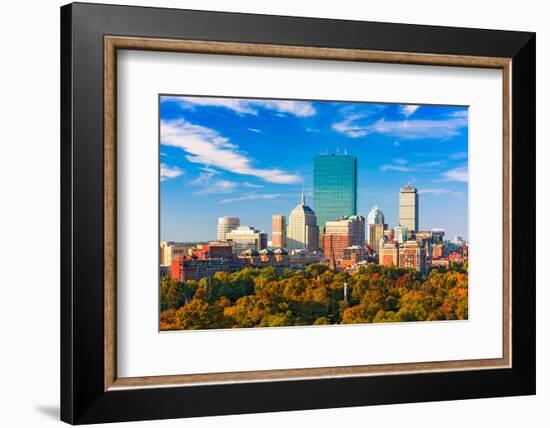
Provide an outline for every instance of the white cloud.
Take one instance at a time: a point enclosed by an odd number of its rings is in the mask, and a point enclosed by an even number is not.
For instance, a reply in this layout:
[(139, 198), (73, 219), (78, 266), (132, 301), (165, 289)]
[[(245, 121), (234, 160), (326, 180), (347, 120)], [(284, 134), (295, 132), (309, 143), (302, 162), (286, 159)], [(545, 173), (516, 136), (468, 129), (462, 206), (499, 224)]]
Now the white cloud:
[(442, 181), (468, 182), (468, 169), (465, 167), (460, 167), (447, 171), (442, 174)]
[(308, 102), (298, 101), (276, 100), (249, 100), (249, 103), (254, 106), (258, 106), (266, 109), (273, 110), (280, 113), (288, 113), (300, 117), (307, 117), (315, 115), (316, 111), (312, 104)]
[(263, 188), (264, 186), (247, 182), (243, 182), (242, 184), (244, 187), (253, 188)]
[(309, 102), (303, 101), (281, 100), (269, 100), (213, 97), (190, 97), (166, 96), (162, 98), (162, 102), (170, 101), (177, 102), (182, 108), (192, 108), (195, 106), (201, 106), (222, 107), (243, 115), (245, 114), (256, 115), (258, 114), (259, 109), (271, 110), (280, 113), (291, 114), (300, 117), (307, 117), (315, 115), (316, 111), (313, 105)]
[(238, 187), (238, 183), (225, 180), (213, 180), (207, 187), (203, 187), (200, 192), (196, 193), (205, 194), (218, 194), (231, 193)]
[(424, 172), (428, 172), (433, 171), (433, 169), (444, 164), (440, 161), (423, 162), (421, 163), (409, 164), (408, 160), (404, 159), (393, 159), (393, 163), (388, 164), (384, 164), (380, 166), (380, 170), (384, 172), (387, 171), (410, 172), (413, 171)]
[(462, 118), (467, 118), (468, 116), (468, 110), (466, 109), (461, 110), (455, 111), (450, 114), (451, 117)]
[(246, 128), (250, 131), (256, 133), (262, 133), (262, 131), (258, 129), (254, 128)]
[(298, 175), (292, 174), (276, 168), (257, 168), (252, 165), (252, 160), (244, 154), (237, 151), (237, 146), (230, 143), (229, 139), (225, 138), (212, 129), (198, 125), (192, 124), (182, 119), (161, 122), (161, 144), (180, 148), (187, 153), (186, 157), (190, 162), (203, 164), (207, 167), (214, 167), (242, 175), (250, 175), (271, 183), (286, 184), (297, 183), (302, 180)]
[(408, 172), (411, 171), (411, 168), (404, 166), (400, 165), (396, 165), (386, 164), (380, 167), (380, 170), (384, 172), (389, 170), (390, 171)]
[(165, 181), (180, 176), (184, 173), (184, 171), (178, 167), (172, 167), (167, 165), (163, 163), (161, 163), (160, 168), (160, 179), (161, 181)]
[(376, 114), (386, 109), (386, 107), (382, 105), (372, 104), (358, 104), (345, 107), (339, 110), (340, 121), (332, 125), (332, 128), (336, 131), (344, 134), (352, 138), (356, 138), (364, 136), (368, 134), (368, 131), (360, 122), (371, 117)]
[(224, 199), (219, 202), (221, 204), (231, 203), (234, 202), (254, 200), (270, 200), (275, 199), (282, 196), (283, 195), (277, 194), (262, 194), (250, 193), (237, 197)]
[(198, 177), (190, 182), (191, 185), (200, 187), (200, 190), (194, 193), (201, 194), (218, 194), (231, 193), (238, 187), (238, 183), (226, 180), (220, 179), (214, 177), (220, 173), (218, 171), (207, 168), (203, 168), (203, 172), (200, 173)]
[(468, 153), (466, 152), (456, 152), (458, 153), (454, 153), (449, 156), (449, 159), (455, 160), (459, 160), (468, 158)]
[(368, 134), (368, 132), (364, 126), (354, 123), (357, 121), (362, 119), (366, 117), (365, 115), (357, 114), (349, 114), (340, 122), (332, 124), (332, 128), (336, 131), (346, 135), (352, 138), (356, 138), (364, 136)]
[(415, 105), (401, 105), (399, 109), (400, 109), (401, 114), (408, 118), (410, 116), (416, 112), (420, 107), (421, 106)]
[(422, 188), (424, 189), (419, 189), (418, 193), (421, 194), (431, 194), (437, 196), (448, 194), (451, 195), (458, 197), (464, 195), (460, 192), (457, 192), (442, 188)]
[(387, 121), (383, 118), (368, 127), (368, 132), (377, 133), (389, 136), (405, 139), (418, 139), (422, 138), (439, 139), (443, 139), (453, 137), (459, 134), (461, 128), (465, 127), (468, 123), (464, 120), (459, 118), (442, 120), (416, 120), (394, 121)]
[(332, 128), (338, 132), (342, 133), (352, 138), (362, 137), (371, 134), (379, 134), (402, 139), (445, 139), (453, 137), (459, 134), (461, 129), (467, 126), (467, 119), (460, 117), (454, 117), (441, 120), (387, 120), (383, 118), (373, 123), (365, 123), (360, 121), (360, 118), (349, 117), (338, 123), (333, 124)]

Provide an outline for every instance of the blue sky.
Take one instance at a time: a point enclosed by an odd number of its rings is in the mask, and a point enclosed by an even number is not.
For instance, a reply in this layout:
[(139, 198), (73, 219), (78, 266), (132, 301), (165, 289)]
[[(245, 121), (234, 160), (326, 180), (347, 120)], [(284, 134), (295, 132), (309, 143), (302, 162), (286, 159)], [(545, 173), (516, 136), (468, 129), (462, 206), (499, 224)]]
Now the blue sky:
[(325, 153), (348, 153), (358, 158), (358, 214), (366, 215), (375, 203), (381, 208), (390, 227), (396, 226), (398, 215), (398, 195), (400, 186), (410, 183), (419, 189), (420, 197), (419, 229), (445, 228), (447, 237), (460, 235), (467, 239), (467, 198), (468, 136), (466, 107), (311, 101), (293, 101), (260, 99), (160, 96), (160, 143), (161, 183), (160, 188), (161, 240), (202, 241), (215, 239), (217, 218), (224, 215), (241, 217), (241, 225), (249, 225), (271, 233), (271, 214), (288, 214), (299, 201), (301, 192), (304, 187), (308, 205), (312, 206), (313, 155)]

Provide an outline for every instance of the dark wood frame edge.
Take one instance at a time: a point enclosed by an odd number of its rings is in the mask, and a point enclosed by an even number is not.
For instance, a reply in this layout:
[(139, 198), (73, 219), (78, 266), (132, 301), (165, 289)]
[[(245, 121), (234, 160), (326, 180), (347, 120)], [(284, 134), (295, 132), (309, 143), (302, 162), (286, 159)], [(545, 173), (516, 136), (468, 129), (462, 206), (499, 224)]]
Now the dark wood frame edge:
[[(510, 367), (511, 359), (510, 279), (511, 275), (510, 243), (511, 231), (508, 226), (510, 218), (510, 185), (511, 171), (509, 162), (510, 140), (510, 81), (511, 58), (423, 54), (343, 49), (255, 44), (110, 36), (104, 37), (105, 61), (105, 126), (105, 197), (105, 258), (104, 262), (105, 280), (105, 390), (113, 388), (129, 388), (245, 382), (362, 376), (451, 370), (490, 369)], [(157, 376), (126, 378), (118, 378), (116, 374), (116, 69), (117, 49), (123, 49), (224, 55), (259, 56), (290, 58), (449, 66), (489, 68), (501, 69), (503, 74), (503, 278), (503, 358), (413, 363), (348, 366), (298, 369), (272, 370), (185, 375)]]

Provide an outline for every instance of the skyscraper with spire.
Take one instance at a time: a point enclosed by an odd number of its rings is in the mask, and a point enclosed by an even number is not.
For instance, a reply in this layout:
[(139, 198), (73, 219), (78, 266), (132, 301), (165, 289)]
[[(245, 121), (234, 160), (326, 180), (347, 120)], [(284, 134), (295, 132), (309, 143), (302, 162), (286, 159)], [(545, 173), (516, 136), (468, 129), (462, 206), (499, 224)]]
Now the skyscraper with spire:
[(313, 205), (321, 235), (327, 221), (334, 221), (343, 217), (357, 215), (357, 161), (356, 157), (345, 154), (327, 154), (314, 156)]
[(286, 244), (289, 252), (293, 250), (305, 250), (309, 252), (313, 252), (319, 250), (319, 229), (317, 225), (317, 220), (315, 212), (308, 206), (306, 205), (304, 192), (302, 192), (300, 203), (291, 211), (289, 218), (289, 222), (287, 226), (286, 240)]

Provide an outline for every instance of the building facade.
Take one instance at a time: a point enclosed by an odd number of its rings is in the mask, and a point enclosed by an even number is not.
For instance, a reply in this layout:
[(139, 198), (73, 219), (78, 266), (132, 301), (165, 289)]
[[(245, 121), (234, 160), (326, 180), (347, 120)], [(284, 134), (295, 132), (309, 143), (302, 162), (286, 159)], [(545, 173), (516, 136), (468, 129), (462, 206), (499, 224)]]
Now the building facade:
[(194, 280), (198, 281), (202, 278), (212, 278), (216, 272), (234, 272), (238, 270), (242, 267), (242, 263), (238, 258), (224, 259), (219, 258), (205, 259), (199, 259), (189, 256), (184, 256), (172, 261), (171, 272), (171, 278), (181, 282), (189, 280)]
[(409, 185), (401, 187), (399, 197), (399, 226), (406, 226), (410, 232), (414, 232), (418, 231), (418, 214), (419, 210), (417, 189), (409, 184)]
[(232, 230), (226, 234), (226, 241), (232, 244), (233, 252), (235, 254), (239, 254), (244, 251), (249, 249), (259, 251), (267, 247), (267, 233), (256, 230), (254, 227), (248, 226), (240, 226), (233, 230)]
[(370, 242), (370, 225), (380, 224), (384, 225), (385, 221), (384, 215), (381, 209), (376, 205), (369, 211), (369, 213), (367, 216), (367, 242), (371, 243)]
[(226, 234), (233, 230), (238, 228), (240, 225), (240, 218), (238, 217), (223, 216), (218, 218), (217, 231), (217, 235), (216, 239), (221, 242), (226, 241)]
[(344, 249), (353, 246), (364, 246), (365, 240), (365, 218), (362, 216), (355, 215), (353, 216), (347, 216), (339, 220), (326, 222), (325, 232), (323, 238), (323, 251), (327, 260), (331, 261), (333, 265), (335, 261), (343, 258), (344, 253)]
[(373, 252), (379, 255), (380, 245), (380, 241), (383, 241), (384, 235), (385, 226), (382, 222), (382, 224), (368, 224), (368, 243)]
[(405, 268), (411, 268), (416, 270), (424, 274), (426, 273), (427, 267), (426, 251), (424, 247), (420, 245), (417, 241), (407, 241), (400, 247), (399, 258), (399, 266)]
[(356, 157), (347, 155), (333, 155), (320, 155), (314, 157), (313, 200), (313, 207), (315, 211), (320, 232), (322, 234), (327, 221), (334, 221), (345, 216), (356, 215), (357, 211), (357, 161)]
[(283, 215), (272, 215), (272, 246), (276, 248), (282, 247), (286, 247), (286, 217)]
[(390, 267), (393, 266), (399, 266), (399, 244), (394, 241), (389, 241), (383, 245), (380, 249), (379, 258), (379, 264)]
[(432, 242), (437, 243), (444, 243), (445, 229), (432, 229), (431, 232), (432, 238)]
[(227, 259), (233, 257), (233, 247), (231, 243), (227, 242), (211, 242), (206, 245), (201, 245), (193, 250), (193, 255), (199, 259), (214, 258), (222, 258)]
[(189, 246), (178, 244), (172, 241), (165, 241), (160, 243), (160, 258), (159, 256), (161, 266), (171, 266), (172, 260), (175, 260), (181, 256), (189, 255), (191, 247)]
[(368, 253), (367, 249), (363, 246), (351, 246), (343, 250), (343, 260), (350, 261), (353, 263), (355, 263), (368, 260)]
[(319, 248), (319, 230), (317, 223), (316, 213), (305, 203), (305, 197), (302, 193), (301, 201), (290, 213), (286, 236), (286, 246), (289, 252), (293, 250), (305, 250), (308, 252), (316, 252)]
[(400, 244), (402, 244), (409, 239), (410, 233), (409, 235), (409, 230), (407, 226), (396, 226), (394, 230), (394, 240), (396, 241)]

